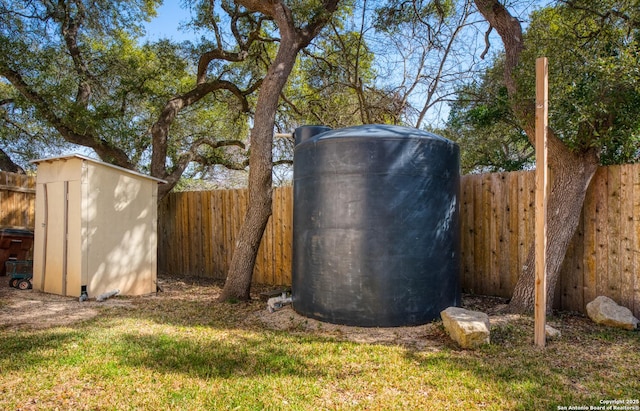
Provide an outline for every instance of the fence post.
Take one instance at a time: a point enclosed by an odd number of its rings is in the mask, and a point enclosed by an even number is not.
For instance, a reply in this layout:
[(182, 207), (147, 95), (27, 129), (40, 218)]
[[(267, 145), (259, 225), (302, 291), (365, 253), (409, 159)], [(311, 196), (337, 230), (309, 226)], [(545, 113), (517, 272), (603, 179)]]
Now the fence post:
[(548, 183), (547, 158), (548, 91), (548, 69), (547, 58), (543, 57), (536, 60), (536, 114), (535, 118), (536, 184), (535, 242), (535, 326), (534, 339), (537, 346), (544, 347), (546, 343), (545, 327), (546, 323), (546, 280), (547, 264), (546, 257), (547, 235), (547, 187)]

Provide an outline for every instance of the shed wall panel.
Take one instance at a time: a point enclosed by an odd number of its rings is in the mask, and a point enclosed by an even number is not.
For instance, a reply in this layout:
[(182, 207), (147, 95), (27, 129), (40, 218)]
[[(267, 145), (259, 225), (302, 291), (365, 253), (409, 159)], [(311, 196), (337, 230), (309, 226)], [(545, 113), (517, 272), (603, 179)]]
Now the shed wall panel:
[(88, 293), (90, 297), (116, 289), (125, 295), (139, 295), (153, 292), (156, 279), (154, 266), (156, 262), (155, 247), (157, 241), (155, 229), (156, 210), (154, 190), (156, 183), (136, 176), (123, 174), (114, 169), (93, 164), (88, 166), (88, 192), (85, 217), (87, 251), (91, 257), (88, 262)]
[(124, 295), (138, 295), (154, 293), (156, 289), (157, 239), (157, 188), (158, 180), (82, 157), (65, 157), (38, 161), (34, 277), (34, 288), (47, 292), (71, 296), (80, 296), (83, 286), (87, 287), (88, 297), (94, 297), (117, 288)]

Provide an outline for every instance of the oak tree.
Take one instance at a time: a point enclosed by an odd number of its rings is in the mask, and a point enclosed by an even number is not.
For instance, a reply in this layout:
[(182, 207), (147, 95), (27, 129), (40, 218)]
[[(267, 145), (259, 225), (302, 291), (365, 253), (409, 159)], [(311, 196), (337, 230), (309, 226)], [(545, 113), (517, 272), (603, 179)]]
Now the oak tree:
[[(629, 1), (606, 0), (595, 2), (576, 0), (562, 1), (539, 12), (534, 17), (526, 35), (517, 19), (498, 0), (475, 0), (476, 6), (500, 36), (504, 45), (503, 77), (511, 108), (530, 141), (534, 145), (534, 125), (533, 62), (537, 56), (549, 57), (551, 115), (548, 133), (549, 166), (552, 178), (548, 207), (547, 284), (547, 300), (553, 301), (560, 268), (569, 244), (577, 228), (586, 192), (599, 164), (609, 162), (613, 158), (638, 159), (638, 134), (640, 127), (637, 114), (632, 113), (638, 106), (640, 76), (637, 71), (638, 55), (638, 8)], [(514, 312), (531, 312), (534, 304), (534, 253), (532, 245), (508, 307)]]

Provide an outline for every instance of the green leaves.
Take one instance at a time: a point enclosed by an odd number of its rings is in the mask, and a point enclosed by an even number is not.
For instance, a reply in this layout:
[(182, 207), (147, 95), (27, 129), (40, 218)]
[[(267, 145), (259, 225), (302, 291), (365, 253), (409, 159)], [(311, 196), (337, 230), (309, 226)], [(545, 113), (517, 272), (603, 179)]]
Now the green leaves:
[(519, 98), (530, 101), (534, 95), (533, 61), (539, 56), (546, 56), (549, 60), (549, 71), (550, 125), (566, 144), (576, 150), (583, 150), (596, 147), (601, 153), (601, 164), (612, 164), (639, 161), (640, 154), (637, 148), (640, 124), (640, 77), (638, 53), (639, 49), (637, 28), (637, 6), (630, 0), (609, 0), (594, 2), (578, 0), (540, 10), (534, 14), (525, 38), (526, 47), (517, 76), (523, 92)]
[(568, 147), (578, 151), (596, 148), (600, 154), (600, 162), (605, 165), (640, 161), (640, 77), (638, 8), (633, 0), (607, 0), (595, 2), (583, 0), (572, 0), (543, 8), (533, 13), (524, 37), (525, 45), (515, 76), (519, 93), (510, 101), (503, 87), (503, 62), (500, 56), (479, 83), (459, 89), (449, 120), (449, 136), (463, 144), (462, 162), (465, 169), (497, 171), (529, 166), (532, 152), (510, 107), (531, 107), (535, 100), (535, 58), (546, 56), (549, 62), (549, 125)]
[(451, 0), (418, 0), (412, 1), (392, 0), (388, 3), (376, 9), (376, 20), (375, 27), (379, 30), (397, 31), (401, 25), (413, 25), (417, 21), (426, 22), (430, 20), (437, 21), (442, 21), (452, 16), (455, 11), (455, 1)]
[(159, 1), (114, 1), (101, 0), (89, 2), (76, 1), (44, 2), (20, 1), (0, 2), (0, 17), (5, 24), (0, 29), (0, 75), (11, 85), (16, 97), (5, 111), (5, 124), (25, 124), (24, 128), (10, 127), (5, 131), (15, 154), (24, 152), (20, 148), (24, 141), (37, 138), (44, 146), (34, 145), (28, 153), (31, 158), (54, 153), (62, 140), (90, 147), (110, 147), (108, 155), (119, 159), (120, 165), (128, 165), (118, 147), (140, 146), (136, 141), (131, 144), (131, 136), (140, 134), (149, 125), (139, 126), (144, 120), (138, 111), (150, 94), (139, 87), (151, 73), (140, 68), (153, 58), (135, 45), (143, 22), (154, 11)]

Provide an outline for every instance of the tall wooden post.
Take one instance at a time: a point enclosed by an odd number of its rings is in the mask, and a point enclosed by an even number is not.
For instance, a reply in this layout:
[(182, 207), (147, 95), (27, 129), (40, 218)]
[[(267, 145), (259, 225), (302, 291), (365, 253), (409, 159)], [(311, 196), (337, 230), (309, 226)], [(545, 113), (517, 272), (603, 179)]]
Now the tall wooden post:
[(537, 346), (544, 347), (546, 343), (545, 329), (546, 325), (546, 281), (547, 263), (546, 259), (547, 237), (547, 192), (548, 180), (547, 157), (548, 95), (548, 63), (546, 57), (536, 59), (536, 100), (535, 131), (536, 143), (535, 147), (536, 157), (535, 235), (535, 324), (534, 341)]

